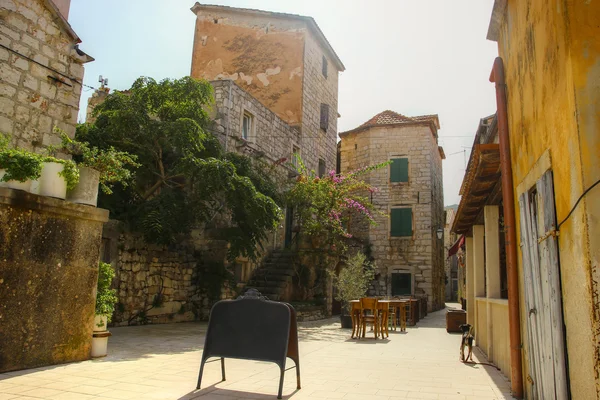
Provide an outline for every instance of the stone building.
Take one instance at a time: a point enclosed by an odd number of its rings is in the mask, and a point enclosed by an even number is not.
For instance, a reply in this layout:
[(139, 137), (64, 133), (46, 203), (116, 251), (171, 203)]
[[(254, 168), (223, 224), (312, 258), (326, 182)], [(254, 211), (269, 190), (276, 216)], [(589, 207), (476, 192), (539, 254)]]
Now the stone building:
[(56, 125), (70, 135), (74, 136), (77, 119), (84, 72), (83, 64), (94, 60), (77, 47), (81, 41), (67, 21), (71, 0), (3, 0), (0, 4), (0, 132), (11, 135), (13, 145), (26, 149), (39, 151), (45, 146), (58, 143), (59, 138), (51, 132)]
[(369, 243), (378, 269), (372, 291), (376, 295), (399, 295), (426, 296), (428, 301), (428, 311), (444, 308), (444, 265), (443, 242), (438, 233), (442, 234), (445, 225), (443, 203), (442, 160), (446, 157), (438, 143), (439, 120), (437, 115), (408, 117), (388, 110), (378, 114), (355, 129), (341, 133), (341, 172), (345, 173), (366, 166), (391, 161), (391, 165), (370, 173), (365, 180), (380, 190), (372, 195), (372, 202), (383, 215), (376, 216), (377, 226), (349, 226), (351, 233), (356, 237)]
[[(336, 155), (338, 104), (338, 73), (344, 70), (344, 66), (312, 17), (222, 6), (196, 4), (191, 9), (197, 15), (191, 71), (191, 77), (210, 80), (231, 80), (277, 116), (278, 120), (296, 128), (299, 133), (285, 137), (286, 149), (281, 149), (277, 146), (272, 147), (271, 158), (278, 159), (295, 152), (299, 153), (308, 167), (316, 170), (335, 169)], [(257, 141), (262, 138), (256, 131), (268, 127), (257, 122), (262, 116), (254, 114), (242, 104), (244, 115), (229, 124), (233, 135), (246, 135), (245, 141), (261, 146)], [(228, 92), (222, 101), (226, 108), (230, 101)], [(239, 131), (233, 134), (233, 127), (238, 127)], [(291, 138), (293, 143), (287, 144)]]
[(452, 225), (455, 216), (457, 205), (444, 207), (445, 214), (444, 239), (444, 254), (445, 276), (446, 283), (445, 296), (445, 301), (457, 301), (458, 299), (457, 295), (458, 289), (458, 260), (456, 254), (449, 255), (447, 251), (454, 245), (457, 239), (457, 235), (451, 231)]

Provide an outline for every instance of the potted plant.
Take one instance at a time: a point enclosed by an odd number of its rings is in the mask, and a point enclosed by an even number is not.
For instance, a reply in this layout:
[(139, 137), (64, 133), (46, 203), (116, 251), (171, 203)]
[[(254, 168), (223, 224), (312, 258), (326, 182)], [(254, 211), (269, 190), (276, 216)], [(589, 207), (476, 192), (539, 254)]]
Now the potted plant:
[(95, 147), (91, 147), (86, 143), (71, 139), (63, 132), (55, 128), (55, 131), (61, 135), (62, 141), (61, 146), (57, 149), (73, 156), (76, 161), (79, 168), (80, 178), (78, 184), (68, 190), (67, 199), (72, 202), (80, 204), (85, 204), (93, 206), (97, 205), (98, 189), (99, 184), (105, 194), (112, 194), (111, 186), (116, 182), (120, 182), (125, 186), (132, 176), (132, 172), (125, 166), (137, 167), (140, 165), (135, 162), (136, 157), (126, 152), (117, 151), (112, 147), (106, 150), (102, 150)]
[(60, 159), (50, 156), (41, 157), (42, 166), (41, 175), (38, 180), (32, 182), (32, 192), (36, 194), (62, 199), (66, 199), (67, 190), (75, 187), (79, 181), (79, 171), (75, 163), (71, 160), (66, 160)]
[(9, 136), (0, 133), (0, 187), (7, 187), (21, 190), (30, 191), (31, 181), (38, 178), (41, 174), (42, 164), (40, 156), (22, 149), (13, 149), (9, 148)]
[(111, 284), (115, 274), (111, 265), (107, 263), (99, 262), (99, 270), (96, 299), (95, 315), (92, 344), (92, 357), (102, 357), (107, 355), (107, 344), (108, 338), (111, 334), (107, 329), (107, 325), (111, 318), (118, 300), (115, 289), (111, 289)]
[(352, 328), (352, 325), (349, 306), (351, 300), (356, 300), (365, 296), (370, 282), (374, 279), (375, 265), (366, 258), (365, 254), (359, 252), (348, 259), (338, 275), (332, 274), (333, 284), (337, 291), (336, 300), (340, 301), (342, 305), (341, 320), (342, 328)]

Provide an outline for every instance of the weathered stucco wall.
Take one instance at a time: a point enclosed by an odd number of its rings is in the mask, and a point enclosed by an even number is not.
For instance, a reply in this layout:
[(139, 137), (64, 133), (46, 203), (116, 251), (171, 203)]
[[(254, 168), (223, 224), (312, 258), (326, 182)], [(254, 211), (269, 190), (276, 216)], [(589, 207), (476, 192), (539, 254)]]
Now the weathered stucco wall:
[(3, 0), (0, 6), (0, 44), (9, 48), (15, 52), (0, 48), (0, 133), (10, 134), (14, 145), (30, 150), (40, 151), (42, 147), (60, 142), (60, 138), (52, 133), (53, 126), (57, 126), (73, 137), (75, 133), (84, 69), (82, 63), (92, 60), (87, 56), (77, 56), (74, 47), (76, 40), (57, 23), (57, 17), (47, 9), (42, 0)]
[[(375, 284), (375, 295), (391, 295), (391, 274), (395, 272), (410, 272), (413, 277), (413, 291), (416, 296), (427, 295), (429, 312), (443, 307), (444, 276), (444, 266), (440, 246), (434, 230), (443, 226), (443, 198), (441, 192), (441, 162), (436, 143), (429, 126), (423, 125), (409, 125), (400, 127), (374, 127), (364, 131), (343, 135), (341, 150), (341, 167), (342, 173), (350, 171), (366, 166), (385, 162), (398, 156), (409, 158), (409, 182), (390, 184), (389, 166), (372, 172), (364, 179), (380, 190), (372, 195), (372, 201), (378, 210), (385, 214), (376, 217), (377, 226), (355, 225), (350, 226), (351, 233), (361, 239), (368, 239), (372, 246), (372, 254), (378, 266), (379, 277)], [(413, 215), (413, 236), (405, 238), (390, 238), (390, 209), (396, 206), (411, 206)], [(434, 180), (439, 187), (434, 189)]]
[[(600, 153), (600, 40), (600, 3), (574, 0), (549, 2), (540, 0), (509, 1), (498, 42), (500, 55), (504, 61), (507, 82), (509, 127), (514, 183), (518, 185), (543, 173), (542, 168), (538, 171), (533, 167), (545, 152), (549, 152), (553, 174), (557, 219), (559, 223), (565, 219), (582, 193), (600, 178), (600, 167), (597, 161)], [(559, 246), (564, 320), (565, 324), (571, 394), (573, 398), (595, 398), (600, 396), (600, 273), (598, 267), (600, 256), (600, 190), (596, 187), (581, 201), (568, 220), (560, 227)], [(527, 310), (521, 309), (523, 335), (526, 339), (526, 322)], [(521, 290), (521, 305), (525, 303)], [(518, 197), (514, 199), (518, 211)], [(527, 357), (527, 346), (523, 346)], [(521, 271), (521, 289), (523, 284)]]
[(197, 14), (191, 72), (192, 77), (210, 80), (223, 79), (231, 79), (276, 113), (281, 118), (291, 124), (300, 123), (302, 118), (302, 92), (304, 37), (307, 26), (301, 21), (238, 12), (234, 9), (207, 10), (202, 8)]
[(33, 195), (22, 191), (0, 188), (0, 338), (0, 372), (89, 359), (90, 355), (102, 228), (103, 223), (108, 219), (108, 211), (70, 203), (61, 200)]

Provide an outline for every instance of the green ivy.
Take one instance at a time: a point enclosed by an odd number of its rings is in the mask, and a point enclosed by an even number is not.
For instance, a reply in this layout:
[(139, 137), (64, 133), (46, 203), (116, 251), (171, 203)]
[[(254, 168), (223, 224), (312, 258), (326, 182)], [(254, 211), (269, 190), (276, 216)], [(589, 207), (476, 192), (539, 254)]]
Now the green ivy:
[(0, 169), (5, 169), (5, 174), (1, 180), (6, 182), (12, 180), (23, 182), (38, 179), (41, 175), (43, 158), (40, 155), (19, 149), (14, 149), (2, 148), (0, 151)]
[(115, 274), (111, 264), (100, 262), (99, 265), (99, 271), (97, 287), (96, 308), (96, 315), (107, 315), (109, 323), (115, 308), (115, 304), (119, 301), (116, 295), (116, 290), (110, 288)]

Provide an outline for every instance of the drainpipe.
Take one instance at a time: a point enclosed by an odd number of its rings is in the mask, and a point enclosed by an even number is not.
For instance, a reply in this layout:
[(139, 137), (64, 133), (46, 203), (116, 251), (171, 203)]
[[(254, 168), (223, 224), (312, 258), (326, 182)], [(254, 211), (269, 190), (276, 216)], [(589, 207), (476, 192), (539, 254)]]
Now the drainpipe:
[(517, 246), (515, 224), (514, 192), (513, 185), (508, 126), (506, 92), (506, 85), (502, 58), (496, 57), (490, 77), (490, 82), (494, 82), (496, 91), (497, 114), (500, 158), (504, 220), (506, 237), (506, 252), (508, 295), (509, 326), (510, 334), (511, 376), (512, 395), (518, 398), (523, 398), (523, 380), (522, 371), (520, 321), (517, 258)]

